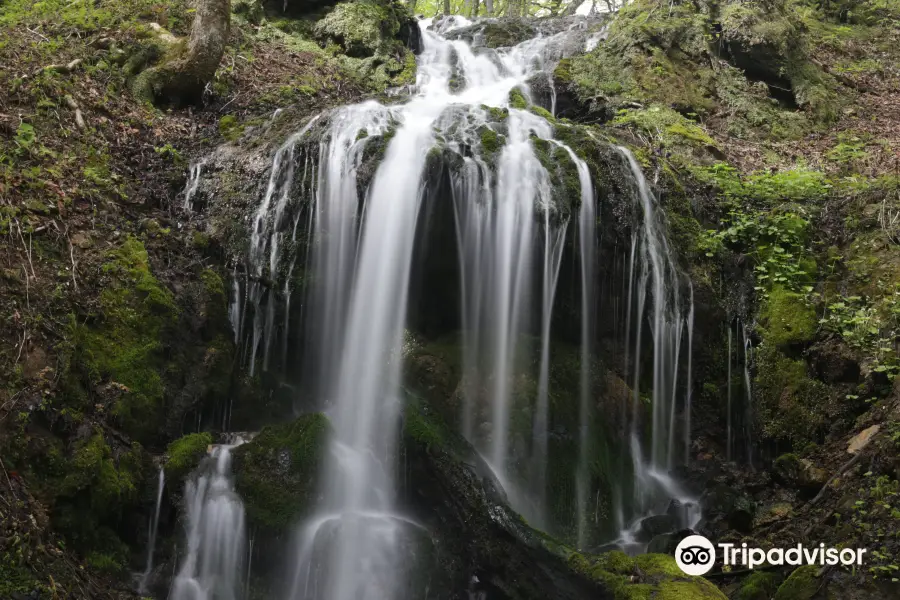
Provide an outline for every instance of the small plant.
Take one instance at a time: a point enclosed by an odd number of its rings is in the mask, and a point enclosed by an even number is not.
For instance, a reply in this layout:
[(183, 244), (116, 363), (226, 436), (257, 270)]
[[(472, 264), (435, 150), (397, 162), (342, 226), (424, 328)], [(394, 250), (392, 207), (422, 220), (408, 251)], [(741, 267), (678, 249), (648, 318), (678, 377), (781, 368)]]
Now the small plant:
[(791, 212), (781, 213), (767, 211), (751, 212), (732, 210), (725, 220), (726, 227), (720, 230), (709, 230), (699, 243), (705, 254), (711, 257), (726, 247), (746, 254), (753, 258), (758, 283), (757, 290), (766, 296), (772, 286), (777, 285), (793, 291), (808, 294), (812, 292), (811, 280), (815, 274), (815, 264), (806, 247), (806, 240), (809, 223), (801, 216)]

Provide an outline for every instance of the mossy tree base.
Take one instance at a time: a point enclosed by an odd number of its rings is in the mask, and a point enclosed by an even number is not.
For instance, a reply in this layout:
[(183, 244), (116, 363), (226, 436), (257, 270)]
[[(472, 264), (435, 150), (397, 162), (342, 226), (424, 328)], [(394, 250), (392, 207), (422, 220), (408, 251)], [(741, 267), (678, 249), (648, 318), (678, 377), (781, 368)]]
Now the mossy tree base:
[(229, 34), (231, 9), (230, 0), (197, 0), (195, 6), (196, 10), (190, 36), (187, 42), (180, 41), (171, 46), (160, 64), (148, 69), (137, 76), (132, 85), (133, 92), (141, 100), (162, 104), (184, 105), (198, 103), (201, 99), (205, 87), (213, 78), (224, 53)]

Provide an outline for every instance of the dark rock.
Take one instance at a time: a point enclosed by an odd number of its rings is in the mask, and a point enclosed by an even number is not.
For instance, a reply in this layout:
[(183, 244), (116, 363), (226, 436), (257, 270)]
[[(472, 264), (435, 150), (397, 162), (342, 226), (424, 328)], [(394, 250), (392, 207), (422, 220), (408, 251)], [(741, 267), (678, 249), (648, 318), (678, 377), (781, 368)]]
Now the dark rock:
[(840, 383), (859, 383), (861, 376), (861, 367), (849, 347), (839, 340), (832, 339), (816, 345), (809, 351), (808, 358), (814, 369), (818, 378), (829, 384)]
[(699, 509), (697, 503), (688, 501), (682, 502), (674, 498), (667, 507), (666, 514), (674, 518), (679, 526), (686, 527), (690, 525), (691, 518)]
[(755, 503), (747, 496), (736, 489), (725, 485), (718, 485), (705, 492), (700, 502), (707, 528), (716, 521), (724, 521), (729, 527), (744, 533), (751, 531), (756, 510)]
[(828, 480), (828, 472), (815, 465), (808, 459), (801, 459), (793, 454), (785, 454), (775, 460), (772, 469), (772, 477), (779, 483), (785, 486), (796, 490), (804, 497), (814, 497)]
[(666, 513), (661, 515), (654, 515), (644, 518), (640, 523), (637, 536), (638, 540), (645, 542), (649, 542), (656, 536), (671, 532), (678, 526), (676, 518)]
[(647, 546), (647, 553), (669, 554), (674, 555), (676, 548), (681, 541), (687, 537), (696, 533), (691, 529), (684, 529), (676, 532), (661, 534), (654, 537)]

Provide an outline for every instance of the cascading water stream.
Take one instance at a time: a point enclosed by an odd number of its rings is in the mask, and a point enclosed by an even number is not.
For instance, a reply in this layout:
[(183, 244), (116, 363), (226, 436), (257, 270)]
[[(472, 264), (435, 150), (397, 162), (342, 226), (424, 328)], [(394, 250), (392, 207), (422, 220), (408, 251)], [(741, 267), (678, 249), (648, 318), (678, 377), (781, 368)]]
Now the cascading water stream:
[(744, 362), (743, 369), (745, 398), (744, 417), (744, 433), (746, 448), (746, 460), (748, 465), (752, 466), (753, 462), (753, 448), (751, 435), (753, 418), (752, 411), (752, 388), (750, 371), (750, 367), (752, 360), (752, 342), (748, 335), (747, 328), (741, 327), (744, 353)]
[[(495, 470), (514, 507), (537, 525), (547, 519), (552, 347), (550, 342), (557, 288), (568, 232), (576, 232), (580, 269), (580, 328), (577, 463), (570, 466), (575, 484), (577, 544), (587, 544), (591, 504), (596, 504), (591, 487), (592, 362), (596, 322), (598, 255), (596, 200), (588, 165), (554, 135), (554, 125), (534, 112), (510, 107), (510, 91), (516, 87), (529, 96), (528, 81), (565, 55), (560, 36), (540, 37), (498, 52), (480, 51), (422, 28), (423, 47), (414, 94), (406, 104), (386, 106), (370, 100), (314, 117), (275, 152), (268, 183), (252, 223), (250, 250), (244, 270), (235, 269), (229, 318), (250, 372), (288, 358), (287, 335), (295, 269), (312, 272), (303, 302), (304, 337), (310, 340), (304, 366), (334, 427), (318, 512), (299, 529), (284, 597), (288, 600), (419, 600), (402, 584), (410, 561), (404, 553), (418, 526), (395, 507), (396, 431), (402, 403), (402, 354), (417, 229), (427, 190), (427, 163), (436, 153), (449, 152), (458, 160), (450, 176), (459, 256), (463, 340), (462, 431)], [(683, 405), (689, 407), (693, 304), (685, 316), (678, 273), (655, 213), (655, 201), (633, 155), (619, 149), (633, 177), (635, 205), (643, 217), (632, 242), (626, 325), (628, 354), (634, 362), (634, 420), (630, 434), (634, 460), (636, 515), (651, 513), (663, 498), (690, 501), (667, 475), (680, 453), (677, 411), (682, 344), (687, 328), (687, 391)], [(535, 149), (541, 143), (575, 168), (579, 186), (577, 231), (568, 227), (569, 214), (560, 208), (548, 164)], [(649, 320), (653, 349), (651, 450), (644, 461), (639, 424), (643, 320)], [(209, 584), (195, 562), (205, 545), (191, 544), (171, 598), (180, 600)], [(243, 512), (233, 504), (229, 522), (241, 555), (235, 559), (228, 589), (238, 590), (249, 564), (243, 557)], [(538, 348), (535, 390), (527, 399), (518, 387), (521, 368), (533, 368), (531, 346)], [(525, 440), (513, 428), (513, 418), (526, 407), (533, 418)], [(363, 180), (363, 164), (379, 151), (384, 156)], [(192, 488), (190, 497), (206, 503), (204, 492)], [(490, 106), (505, 109), (500, 120)]]
[(156, 500), (154, 514), (149, 529), (149, 541), (148, 545), (146, 566), (139, 583), (137, 592), (142, 593), (146, 592), (147, 584), (153, 569), (153, 561), (158, 528), (159, 519), (165, 483), (165, 472), (161, 466), (159, 473)]
[(726, 460), (731, 461), (732, 457), (733, 440), (732, 391), (732, 330), (729, 323), (727, 335), (727, 393), (726, 424)]
[[(401, 398), (401, 355), (411, 264), (425, 181), (425, 161), (440, 136), (447, 149), (463, 158), (463, 168), (455, 174), (454, 196), (461, 252), (464, 322), (468, 336), (465, 363), (487, 363), (490, 435), (480, 446), (520, 509), (528, 514), (534, 499), (519, 496), (508, 472), (510, 405), (522, 338), (531, 311), (538, 240), (543, 240), (541, 348), (543, 356), (538, 415), (546, 422), (550, 320), (567, 221), (556, 216), (549, 173), (536, 154), (532, 139), (553, 141), (553, 128), (545, 119), (526, 110), (508, 108), (503, 145), (492, 164), (486, 150), (473, 157), (464, 148), (481, 146), (482, 129), (495, 127), (485, 106), (509, 107), (509, 91), (515, 87), (528, 91), (525, 82), (542, 65), (561, 57), (554, 37), (529, 41), (492, 57), (423, 29), (423, 52), (419, 58), (416, 93), (405, 105), (385, 106), (372, 102), (342, 108), (327, 117), (327, 131), (319, 148), (317, 182), (310, 219), (312, 271), (320, 275), (311, 293), (309, 319), (320, 359), (316, 376), (334, 426), (321, 511), (300, 530), (287, 598), (341, 600), (400, 598), (405, 562), (400, 550), (407, 530), (416, 526), (394, 511), (393, 442)], [(276, 153), (267, 190), (254, 223), (250, 263), (260, 277), (277, 271), (280, 207), (288, 203), (297, 150), (313, 123), (308, 124)], [(386, 143), (384, 154), (362, 198), (358, 189), (357, 170), (369, 143)], [(268, 345), (268, 307), (255, 311), (253, 347)], [(553, 142), (567, 151), (578, 168), (583, 200), (594, 202), (587, 166), (560, 142)], [(535, 424), (537, 454), (546, 442), (546, 425)], [(476, 437), (471, 413), (462, 420), (471, 440)], [(451, 79), (466, 81), (463, 89), (452, 91)]]
[[(693, 327), (693, 296), (686, 314), (681, 299), (682, 278), (673, 260), (662, 226), (656, 213), (656, 201), (638, 163), (629, 150), (618, 147), (631, 171), (641, 214), (641, 225), (634, 237), (630, 262), (629, 304), (628, 321), (635, 320), (634, 351), (630, 354), (634, 363), (634, 394), (631, 435), (631, 449), (634, 472), (634, 507), (637, 518), (629, 528), (621, 533), (621, 543), (632, 551), (641, 547), (635, 537), (643, 517), (662, 512), (673, 499), (689, 508), (681, 519), (681, 527), (692, 527), (699, 518), (695, 501), (680, 490), (668, 473), (679, 461), (680, 448), (676, 449), (678, 426), (678, 375), (685, 326)], [(641, 440), (641, 375), (640, 364), (644, 313), (649, 300), (650, 308), (647, 314), (653, 346), (653, 365), (651, 394), (650, 453), (645, 460)], [(682, 412), (689, 406), (690, 382), (688, 389)], [(688, 352), (692, 351), (692, 334), (688, 331)]]
[(243, 504), (235, 492), (231, 471), (231, 452), (233, 445), (213, 446), (212, 454), (203, 461), (197, 471), (186, 483), (184, 495), (187, 523), (185, 554), (169, 594), (169, 600), (237, 600), (243, 598), (245, 555), (245, 521)]

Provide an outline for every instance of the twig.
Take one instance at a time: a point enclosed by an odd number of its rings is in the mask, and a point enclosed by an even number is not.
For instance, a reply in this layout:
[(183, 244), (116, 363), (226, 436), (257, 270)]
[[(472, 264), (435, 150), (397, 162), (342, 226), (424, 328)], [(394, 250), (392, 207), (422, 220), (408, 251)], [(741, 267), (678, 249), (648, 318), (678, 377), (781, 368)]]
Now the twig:
[(36, 275), (33, 266), (30, 247), (30, 243), (26, 245), (18, 219), (15, 220), (15, 221), (19, 236), (26, 254), (30, 268), (31, 268), (32, 275), (36, 280)]
[(860, 452), (840, 468), (825, 484), (819, 492), (807, 506), (811, 508), (817, 504), (822, 498), (831, 484), (848, 470), (859, 462), (860, 462), (864, 455), (864, 453)]
[(2, 458), (0, 458), (0, 469), (2, 469), (6, 479), (8, 485), (10, 489), (11, 490), (12, 490), (12, 486), (7, 472), (3, 463)]
[(50, 41), (48, 38), (36, 31), (26, 27), (26, 30), (48, 42)]
[(68, 231), (68, 225), (66, 225), (65, 234), (69, 247), (69, 251), (72, 268), (72, 280), (74, 288), (77, 293), (78, 289), (78, 286), (76, 278), (76, 263), (74, 258), (74, 254), (73, 245), (69, 236)]
[(14, 365), (18, 364), (18, 362), (22, 354), (27, 338), (27, 326), (26, 324), (23, 334), (23, 339), (19, 347), (19, 350), (15, 362), (14, 360)]

